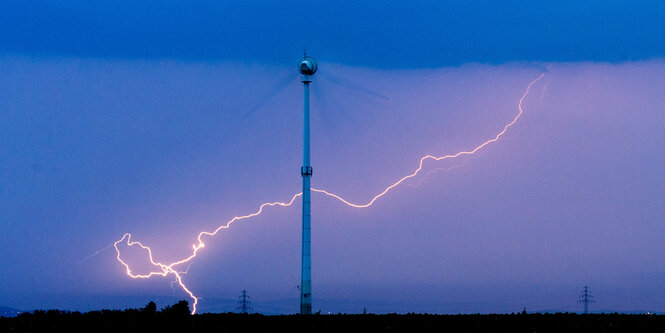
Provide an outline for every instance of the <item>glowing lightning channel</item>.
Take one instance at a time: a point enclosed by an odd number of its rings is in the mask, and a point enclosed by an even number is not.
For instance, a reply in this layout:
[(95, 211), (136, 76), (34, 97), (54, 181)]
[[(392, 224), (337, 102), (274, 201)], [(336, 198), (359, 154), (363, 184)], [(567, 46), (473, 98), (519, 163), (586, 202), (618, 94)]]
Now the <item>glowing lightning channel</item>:
[(473, 149), (469, 151), (463, 151), (453, 154), (436, 157), (437, 156), (427, 155), (421, 158), (417, 169), (412, 173), (400, 179), (388, 187), (382, 192), (375, 196), (368, 202), (364, 204), (356, 204), (348, 201), (337, 195), (321, 189), (315, 189), (313, 188), (310, 190), (322, 193), (337, 199), (352, 207), (359, 208), (365, 208), (370, 206), (378, 199), (403, 182), (418, 175), (421, 170), (422, 170), (424, 161), (430, 159), (437, 161), (454, 158), (464, 155), (472, 155), (489, 144), (498, 141), (500, 137), (504, 135), (508, 129), (516, 123), (523, 113), (522, 105), (532, 86), (542, 78), (545, 74), (544, 72), (536, 79), (530, 82), (525, 92), (520, 99), (518, 106), (519, 112), (511, 122), (504, 126), (503, 130), (497, 134), (494, 138), (488, 140)]
[[(146, 279), (156, 276), (160, 276), (167, 277), (170, 273), (174, 275), (175, 279), (172, 283), (177, 283), (189, 296), (193, 301), (192, 310), (191, 314), (195, 314), (197, 309), (198, 299), (186, 286), (183, 281), (182, 276), (186, 272), (176, 271), (174, 267), (188, 262), (195, 258), (199, 250), (205, 246), (202, 236), (214, 236), (223, 229), (227, 229), (235, 222), (260, 215), (263, 211), (265, 207), (271, 207), (275, 206), (288, 207), (292, 205), (297, 197), (301, 196), (302, 192), (294, 194), (289, 202), (270, 202), (261, 204), (256, 212), (246, 215), (234, 217), (211, 232), (203, 231), (199, 233), (197, 239), (198, 243), (192, 245), (193, 251), (191, 255), (185, 258), (167, 265), (154, 260), (151, 248), (137, 241), (131, 241), (131, 233), (124, 234), (122, 238), (113, 244), (117, 254), (116, 259), (126, 268), (126, 272), (129, 277), (136, 279)], [(418, 168), (410, 174), (400, 179), (386, 188), (366, 203), (353, 203), (344, 199), (340, 196), (322, 189), (311, 188), (312, 191), (321, 193), (339, 200), (349, 206), (357, 208), (365, 208), (371, 206), (374, 202), (405, 181), (416, 176), (422, 171), (424, 161), (430, 159), (437, 161), (448, 159), (453, 159), (463, 155), (472, 155), (489, 144), (498, 141), (500, 137), (504, 135), (508, 129), (516, 123), (523, 113), (522, 105), (532, 86), (540, 80), (545, 74), (543, 73), (537, 78), (529, 83), (526, 90), (519, 100), (518, 107), (519, 111), (512, 121), (507, 124), (494, 138), (490, 139), (468, 151), (463, 151), (453, 154), (441, 156), (426, 155), (420, 159)], [(133, 274), (129, 264), (122, 259), (118, 245), (124, 242), (129, 247), (138, 246), (147, 252), (150, 263), (159, 269), (146, 274)]]
[(451, 166), (446, 168), (438, 167), (431, 170), (417, 181), (415, 184), (404, 183), (404, 185), (414, 188), (418, 188), (422, 183), (435, 173), (443, 171), (444, 172), (445, 172), (464, 167), (467, 163), (473, 159), (480, 157), (483, 154), (478, 154), (480, 155), (476, 155), (469, 157), (470, 158), (464, 160), (461, 164)]
[[(133, 278), (147, 279), (157, 275), (165, 277), (169, 274), (174, 274), (175, 280), (186, 293), (193, 299), (192, 314), (196, 313), (196, 308), (198, 303), (198, 299), (183, 283), (181, 274), (185, 274), (187, 272), (179, 272), (174, 269), (175, 266), (185, 263), (193, 259), (197, 254), (199, 250), (205, 246), (201, 237), (205, 235), (213, 236), (223, 229), (228, 229), (232, 223), (241, 220), (246, 219), (260, 215), (265, 207), (270, 206), (278, 206), (287, 207), (292, 205), (296, 198), (302, 195), (302, 192), (294, 195), (289, 202), (275, 202), (262, 204), (256, 212), (242, 216), (237, 216), (228, 221), (211, 232), (201, 231), (197, 237), (198, 243), (193, 245), (193, 254), (186, 258), (167, 265), (155, 261), (150, 247), (144, 245), (137, 241), (131, 241), (131, 233), (125, 233), (122, 238), (113, 244), (117, 254), (116, 258), (121, 264), (125, 266), (127, 275)], [(147, 274), (133, 274), (129, 265), (120, 256), (120, 251), (117, 245), (125, 240), (128, 247), (136, 245), (147, 251), (149, 260), (153, 266), (159, 267), (160, 271), (153, 271)]]

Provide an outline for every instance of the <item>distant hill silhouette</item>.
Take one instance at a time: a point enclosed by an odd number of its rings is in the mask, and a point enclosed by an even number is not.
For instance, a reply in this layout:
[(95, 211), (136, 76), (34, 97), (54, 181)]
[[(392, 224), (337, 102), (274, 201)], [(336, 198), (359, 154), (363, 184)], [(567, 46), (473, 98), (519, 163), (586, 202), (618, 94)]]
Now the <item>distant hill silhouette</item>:
[(20, 310), (8, 307), (0, 306), (0, 317), (14, 317), (20, 314), (21, 313), (26, 312)]

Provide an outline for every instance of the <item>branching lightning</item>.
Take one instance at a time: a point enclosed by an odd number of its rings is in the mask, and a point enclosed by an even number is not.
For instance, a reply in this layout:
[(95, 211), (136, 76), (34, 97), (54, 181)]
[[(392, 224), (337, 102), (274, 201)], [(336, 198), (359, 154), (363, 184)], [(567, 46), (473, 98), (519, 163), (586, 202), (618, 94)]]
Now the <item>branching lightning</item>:
[(404, 185), (414, 188), (418, 188), (422, 183), (435, 173), (440, 172), (445, 172), (464, 167), (470, 160), (480, 157), (482, 153), (477, 154), (479, 155), (474, 155), (466, 159), (462, 163), (446, 167), (438, 167), (433, 169), (429, 171), (423, 176), (416, 181), (415, 184), (404, 183)]
[[(192, 314), (196, 313), (199, 298), (192, 293), (183, 281), (183, 276), (186, 272), (176, 270), (177, 266), (187, 263), (194, 259), (198, 253), (205, 245), (203, 237), (212, 237), (222, 230), (227, 229), (234, 223), (238, 221), (251, 218), (262, 214), (265, 208), (277, 206), (286, 207), (291, 206), (302, 192), (293, 195), (288, 202), (270, 202), (261, 204), (255, 213), (234, 217), (218, 227), (213, 231), (201, 231), (197, 237), (197, 243), (192, 245), (193, 252), (186, 258), (167, 264), (155, 261), (151, 248), (137, 241), (131, 241), (131, 233), (124, 234), (122, 238), (113, 244), (117, 254), (116, 258), (126, 269), (126, 274), (130, 277), (136, 279), (148, 279), (154, 276), (160, 276), (165, 277), (173, 273), (174, 280), (193, 301), (192, 308)], [(410, 174), (401, 178), (365, 203), (355, 203), (348, 201), (340, 196), (322, 189), (311, 188), (311, 191), (321, 193), (334, 198), (349, 206), (356, 208), (366, 208), (372, 205), (391, 190), (406, 181), (417, 176), (423, 169), (423, 163), (430, 159), (436, 161), (456, 158), (465, 155), (472, 155), (488, 145), (497, 141), (506, 133), (508, 129), (516, 123), (523, 113), (523, 103), (532, 86), (540, 80), (545, 74), (544, 73), (529, 83), (524, 93), (519, 100), (518, 107), (519, 112), (495, 137), (488, 140), (470, 150), (442, 156), (426, 155), (420, 159), (418, 167)], [(146, 274), (133, 274), (129, 264), (121, 258), (121, 252), (119, 246), (122, 242), (128, 247), (137, 246), (144, 250), (154, 270)]]

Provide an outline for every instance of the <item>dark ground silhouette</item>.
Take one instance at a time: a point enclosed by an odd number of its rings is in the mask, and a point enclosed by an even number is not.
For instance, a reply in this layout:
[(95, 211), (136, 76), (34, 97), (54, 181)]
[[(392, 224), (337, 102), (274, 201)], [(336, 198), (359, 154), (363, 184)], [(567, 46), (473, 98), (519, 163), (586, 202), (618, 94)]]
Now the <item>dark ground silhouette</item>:
[(362, 314), (312, 315), (307, 316), (293, 315), (268, 316), (257, 314), (238, 314), (234, 313), (190, 315), (187, 301), (181, 301), (173, 305), (165, 307), (158, 311), (155, 303), (151, 302), (143, 308), (138, 309), (93, 311), (85, 313), (54, 310), (37, 310), (31, 313), (24, 313), (12, 318), (0, 317), (0, 332), (52, 332), (56, 331), (73, 332), (152, 332), (159, 331), (170, 332), (174, 331), (189, 332), (274, 332), (278, 331), (297, 332), (484, 332), (665, 332), (665, 316), (660, 315), (608, 314), (593, 314), (583, 315), (572, 313), (540, 314), (483, 314), (461, 315), (397, 314)]

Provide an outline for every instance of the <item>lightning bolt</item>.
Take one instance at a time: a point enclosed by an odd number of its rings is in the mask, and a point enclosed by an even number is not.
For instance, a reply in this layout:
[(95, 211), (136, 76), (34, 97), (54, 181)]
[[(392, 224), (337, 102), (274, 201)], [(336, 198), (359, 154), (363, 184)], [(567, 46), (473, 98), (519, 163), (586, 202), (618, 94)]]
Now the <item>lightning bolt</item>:
[[(175, 275), (173, 283), (177, 283), (188, 296), (193, 300), (192, 309), (192, 314), (196, 313), (199, 298), (193, 294), (183, 281), (183, 276), (187, 272), (177, 271), (175, 267), (193, 260), (201, 249), (205, 247), (203, 237), (213, 237), (222, 230), (227, 229), (235, 222), (255, 217), (263, 213), (265, 208), (278, 206), (283, 207), (290, 207), (302, 193), (302, 192), (293, 195), (288, 202), (269, 202), (261, 204), (258, 209), (253, 213), (232, 218), (212, 231), (203, 231), (198, 234), (196, 243), (192, 245), (193, 251), (189, 257), (167, 264), (155, 261), (151, 248), (137, 241), (131, 241), (131, 233), (125, 233), (122, 238), (113, 244), (116, 251), (116, 259), (125, 267), (127, 276), (136, 279), (147, 279), (157, 276), (165, 277), (171, 274)], [(539, 77), (530, 82), (525, 91), (519, 100), (518, 107), (519, 112), (496, 136), (469, 150), (442, 156), (427, 155), (420, 158), (418, 166), (412, 173), (405, 176), (396, 181), (365, 203), (355, 203), (348, 201), (339, 195), (320, 189), (312, 188), (311, 191), (318, 192), (336, 199), (349, 206), (356, 208), (367, 208), (394, 188), (408, 180), (417, 176), (423, 169), (423, 165), (426, 160), (438, 161), (455, 158), (465, 155), (472, 155), (488, 145), (497, 141), (512, 127), (523, 114), (523, 103), (533, 85), (539, 81), (546, 73), (542, 73)], [(122, 242), (128, 247), (138, 246), (146, 252), (148, 260), (155, 269), (146, 274), (134, 274), (127, 262), (122, 259), (119, 246)]]
[(444, 168), (442, 167), (438, 167), (431, 170), (417, 181), (415, 184), (404, 183), (404, 185), (414, 188), (418, 188), (422, 183), (435, 173), (443, 171), (444, 172), (450, 171), (456, 169), (464, 167), (470, 160), (480, 157), (482, 154), (482, 153), (472, 156), (466, 159), (461, 163)]

